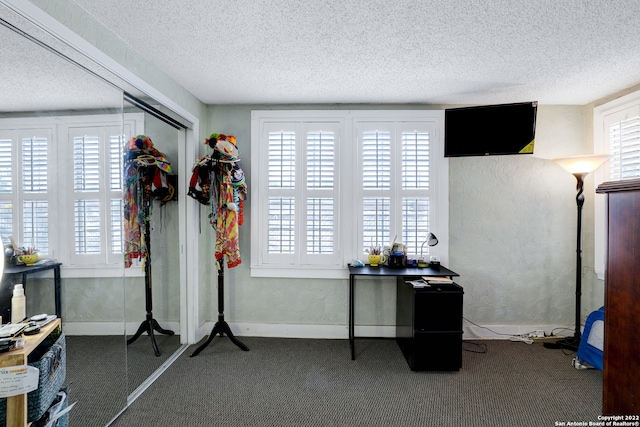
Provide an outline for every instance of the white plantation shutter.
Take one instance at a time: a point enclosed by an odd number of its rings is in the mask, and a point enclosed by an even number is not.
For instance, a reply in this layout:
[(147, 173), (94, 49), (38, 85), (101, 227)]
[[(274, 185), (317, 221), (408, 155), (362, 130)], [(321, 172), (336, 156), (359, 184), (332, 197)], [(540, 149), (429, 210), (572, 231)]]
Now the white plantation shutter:
[(14, 191), (12, 189), (13, 181), (12, 177), (13, 171), (13, 162), (12, 160), (13, 156), (12, 151), (13, 143), (12, 139), (2, 138), (0, 141), (0, 194), (10, 194)]
[(308, 197), (306, 206), (307, 214), (306, 253), (318, 255), (325, 254), (332, 254), (334, 251), (334, 232), (335, 228), (334, 213), (334, 198)]
[(329, 189), (333, 189), (336, 180), (335, 173), (335, 132), (315, 131), (307, 133), (307, 142), (306, 146), (307, 156), (307, 189), (312, 190)]
[(296, 134), (292, 131), (281, 131), (277, 132), (269, 132), (269, 148), (268, 152), (269, 160), (268, 178), (269, 180), (269, 189), (295, 189), (296, 145)]
[(3, 200), (0, 204), (0, 238), (1, 236), (4, 244), (8, 243), (8, 236), (13, 235), (13, 210), (12, 203)]
[(609, 124), (608, 132), (609, 144), (609, 152), (612, 156), (609, 162), (609, 180), (620, 180), (640, 178), (640, 116), (635, 115)]
[(431, 134), (422, 124), (399, 122), (361, 122), (358, 127), (362, 148), (362, 251), (375, 247), (388, 246), (394, 238), (405, 245), (410, 256), (420, 255), (421, 245), (429, 231), (430, 159), (430, 146)]
[(49, 252), (48, 223), (48, 202), (45, 200), (23, 200), (23, 227), (22, 244), (26, 247), (35, 247), (40, 251), (45, 254)]
[(13, 190), (13, 181), (12, 177), (13, 171), (13, 139), (2, 137), (0, 140), (0, 235), (3, 239), (3, 243), (7, 243), (8, 237), (13, 234), (13, 200), (12, 196)]
[(266, 243), (263, 247), (263, 258), (269, 262), (280, 262), (289, 265), (311, 265), (329, 262), (337, 263), (335, 241), (338, 233), (336, 215), (338, 191), (337, 187), (338, 177), (336, 172), (337, 162), (337, 124), (332, 122), (303, 122), (301, 123), (272, 123), (264, 128), (264, 134), (267, 144), (265, 152), (266, 166), (264, 190), (268, 193), (266, 208)]
[(111, 254), (123, 254), (123, 245), (124, 241), (123, 230), (123, 202), (122, 197), (115, 199), (111, 199), (110, 204), (110, 219), (111, 227), (110, 231), (111, 235)]
[[(382, 247), (391, 241), (391, 199), (390, 195), (391, 181), (391, 132), (387, 130), (383, 131), (377, 130), (366, 131), (362, 131), (362, 188), (364, 192), (362, 218), (362, 238), (363, 242), (362, 253), (373, 247)], [(369, 197), (367, 193), (376, 190), (385, 196)]]
[(38, 127), (33, 127), (33, 118), (0, 119), (0, 234), (6, 243), (9, 236), (13, 236), (18, 243), (25, 246), (36, 246), (44, 256), (53, 257), (62, 261), (67, 277), (108, 276), (120, 275), (123, 267), (122, 156), (126, 136), (144, 133), (143, 114), (127, 114), (123, 126), (122, 115), (112, 114), (85, 116), (38, 117)]
[(356, 110), (304, 111), (252, 111), (252, 164), (256, 166), (252, 179), (252, 223), (257, 233), (252, 233), (251, 275), (277, 277), (322, 277), (343, 278), (346, 263), (358, 258), (370, 247), (388, 245), (394, 236), (407, 246), (411, 255), (419, 254), (421, 246), (434, 224), (444, 227), (439, 235), (443, 259), (448, 251), (447, 162), (437, 144), (442, 145), (443, 112), (423, 111), (360, 111)]
[[(402, 190), (423, 190), (428, 191), (430, 187), (430, 151), (431, 132), (420, 132), (415, 131), (403, 131), (401, 135), (402, 157), (401, 163), (402, 185)], [(427, 193), (422, 197), (411, 197), (403, 196), (402, 201), (402, 241), (407, 247), (407, 253), (414, 255), (427, 255), (429, 246), (422, 244), (429, 232), (429, 198)]]
[[(110, 254), (121, 254), (123, 249), (122, 200), (122, 149), (123, 139), (117, 127), (77, 129), (73, 132), (88, 132), (85, 134), (73, 137), (74, 155), (74, 189), (76, 196), (74, 203), (74, 222), (75, 254), (100, 254), (106, 252)], [(102, 235), (108, 236), (104, 245)], [(107, 181), (106, 186), (103, 181)]]
[(77, 192), (97, 192), (100, 188), (100, 141), (98, 135), (85, 135), (73, 137), (74, 178), (74, 190)]
[(25, 193), (46, 193), (48, 185), (48, 143), (47, 138), (40, 137), (22, 138), (22, 191)]
[(22, 229), (21, 244), (26, 247), (35, 247), (43, 253), (49, 253), (49, 231), (48, 220), (49, 214), (48, 193), (48, 137), (21, 137), (21, 147), (20, 152), (22, 160), (21, 171), (21, 192), (23, 196), (22, 207)]
[(363, 197), (363, 210), (362, 215), (363, 219), (362, 236), (363, 242), (362, 253), (373, 247), (382, 247), (391, 241), (391, 210), (389, 197)]
[(428, 245), (422, 245), (426, 238), (429, 232), (429, 197), (417, 198), (404, 197), (402, 201), (402, 217), (403, 221), (402, 228), (402, 241), (407, 247), (407, 253), (414, 255), (426, 255), (430, 252)]
[(82, 199), (74, 201), (75, 238), (75, 254), (101, 254), (101, 220), (100, 216), (101, 212), (100, 205), (100, 201), (96, 199)]
[(423, 189), (428, 190), (430, 182), (429, 170), (430, 162), (430, 134), (427, 132), (420, 132), (415, 131), (411, 132), (402, 132), (401, 140), (402, 146), (402, 189)]
[(364, 131), (362, 137), (363, 189), (367, 190), (384, 189), (389, 189), (391, 184), (391, 135), (389, 131), (382, 132), (378, 131)]
[(108, 156), (101, 156), (101, 128), (70, 128), (70, 138), (73, 142), (74, 198), (74, 253), (82, 255), (91, 254), (99, 254), (103, 252), (101, 246), (101, 210), (99, 194), (100, 194), (102, 170), (101, 159)]
[(334, 131), (316, 130), (307, 132), (306, 137), (306, 231), (306, 255), (329, 255), (334, 254), (335, 228), (335, 206), (336, 194), (335, 190), (336, 176), (336, 135)]
[[(594, 182), (598, 183), (640, 178), (640, 92), (634, 92), (594, 108), (594, 153), (605, 153), (611, 155), (610, 159), (594, 172)], [(597, 195), (594, 200), (595, 206), (594, 261), (594, 268), (598, 279), (604, 279), (606, 252), (606, 198)]]
[[(74, 251), (75, 255), (100, 255), (99, 261), (118, 262), (123, 249), (122, 200), (122, 156), (124, 139), (119, 126), (93, 126), (91, 127), (69, 127), (69, 139), (73, 141), (73, 164), (74, 178), (73, 183)], [(84, 261), (76, 260), (76, 263)]]
[(268, 236), (268, 252), (272, 254), (294, 254), (296, 249), (295, 240), (296, 231), (295, 228), (295, 199), (291, 197), (269, 197)]
[(123, 223), (124, 219), (123, 212), (123, 184), (122, 180), (123, 160), (123, 146), (126, 142), (122, 135), (109, 135), (109, 170), (110, 204), (109, 227), (106, 227), (110, 237), (110, 253), (115, 256), (123, 254), (124, 240)]
[(284, 130), (269, 133), (268, 142), (269, 146), (268, 153), (268, 188), (270, 193), (268, 208), (268, 243), (267, 250), (269, 254), (294, 255), (296, 248), (296, 224), (295, 193), (296, 138), (296, 131)]
[[(109, 188), (113, 191), (122, 191), (123, 150), (124, 138), (122, 135), (115, 134), (111, 134), (108, 136), (109, 140), (109, 153), (108, 157), (109, 171)], [(112, 132), (116, 130), (113, 128)]]
[(51, 147), (51, 128), (17, 129), (15, 125), (19, 120), (0, 120), (0, 235), (6, 244), (10, 235), (22, 246), (35, 247), (43, 254), (48, 254), (50, 242), (49, 234), (50, 204), (49, 160)]
[[(123, 184), (122, 180), (123, 154), (123, 148), (127, 141), (125, 137), (120, 134), (120, 129), (116, 127), (110, 127), (108, 133), (109, 153), (107, 162), (109, 171), (109, 191), (106, 197), (108, 198), (110, 209), (108, 216), (108, 223), (106, 227), (106, 232), (109, 237), (109, 242), (108, 246), (110, 250), (109, 257), (111, 263), (122, 258), (124, 243), (123, 223), (124, 219), (123, 212)], [(126, 124), (124, 129), (130, 132), (131, 124)]]

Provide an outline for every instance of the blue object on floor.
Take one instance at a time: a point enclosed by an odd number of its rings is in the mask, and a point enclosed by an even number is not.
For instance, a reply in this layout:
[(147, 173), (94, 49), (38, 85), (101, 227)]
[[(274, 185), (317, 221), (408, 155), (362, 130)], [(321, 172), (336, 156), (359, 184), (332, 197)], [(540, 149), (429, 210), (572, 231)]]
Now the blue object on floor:
[(586, 362), (602, 372), (603, 368), (603, 351), (604, 329), (604, 307), (590, 313), (587, 318), (581, 341), (578, 348), (577, 357), (580, 362)]

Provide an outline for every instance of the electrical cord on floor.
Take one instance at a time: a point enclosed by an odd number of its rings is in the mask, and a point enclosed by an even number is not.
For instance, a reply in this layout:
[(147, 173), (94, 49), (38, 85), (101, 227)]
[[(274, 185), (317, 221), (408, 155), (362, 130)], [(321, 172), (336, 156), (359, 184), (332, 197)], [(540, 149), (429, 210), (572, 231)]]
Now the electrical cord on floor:
[(509, 340), (515, 342), (523, 342), (527, 344), (531, 344), (534, 342), (532, 338), (527, 336), (510, 336)]
[(509, 336), (510, 341), (519, 342), (523, 342), (527, 344), (531, 344), (534, 342), (532, 338), (530, 338), (529, 333), (522, 335), (518, 335), (499, 333), (487, 327), (479, 325), (472, 321), (468, 319), (463, 317), (463, 319), (472, 324), (476, 326), (487, 330), (497, 335), (504, 336)]

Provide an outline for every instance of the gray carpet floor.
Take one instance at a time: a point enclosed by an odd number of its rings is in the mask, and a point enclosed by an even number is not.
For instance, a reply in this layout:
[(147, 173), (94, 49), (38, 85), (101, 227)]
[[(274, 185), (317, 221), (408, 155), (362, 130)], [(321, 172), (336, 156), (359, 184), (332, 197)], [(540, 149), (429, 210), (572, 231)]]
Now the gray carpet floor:
[(216, 337), (198, 356), (189, 357), (197, 345), (191, 347), (111, 425), (118, 427), (239, 426), (435, 426), (443, 427), (477, 426), (554, 426), (556, 422), (579, 421), (596, 421), (601, 412), (602, 374), (596, 370), (577, 370), (570, 365), (573, 354), (547, 349), (537, 342), (531, 345), (507, 341), (464, 341), (462, 370), (453, 372), (415, 372), (410, 370), (395, 341), (388, 339), (357, 339), (356, 344), (356, 360), (351, 361), (348, 340), (325, 340), (240, 337), (251, 351), (243, 352), (226, 337)]
[[(124, 336), (67, 336), (67, 377), (65, 383), (71, 383), (69, 398), (70, 403), (77, 402), (69, 415), (69, 425), (75, 427), (104, 427), (126, 406), (127, 396), (168, 359), (180, 345), (178, 336), (159, 335), (155, 338), (162, 355), (155, 357), (149, 336), (145, 334), (127, 347)], [(127, 356), (125, 356), (125, 345), (127, 350)]]

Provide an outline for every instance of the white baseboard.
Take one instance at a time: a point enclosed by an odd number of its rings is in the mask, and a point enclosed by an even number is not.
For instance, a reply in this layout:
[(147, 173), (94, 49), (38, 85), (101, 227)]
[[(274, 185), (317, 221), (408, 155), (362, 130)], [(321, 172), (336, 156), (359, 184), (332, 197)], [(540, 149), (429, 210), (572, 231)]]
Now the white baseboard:
[[(134, 335), (137, 331), (141, 324), (141, 322), (129, 322), (124, 327), (122, 322), (68, 322), (62, 321), (62, 327), (66, 335), (70, 336), (97, 335), (127, 335)], [(178, 334), (180, 330), (180, 324), (177, 322), (164, 321), (159, 324), (164, 329), (173, 331)]]
[[(348, 339), (348, 325), (276, 324), (272, 324), (233, 322), (229, 322), (229, 326), (234, 335), (241, 336), (323, 339)], [(572, 335), (572, 327), (568, 325), (493, 325), (487, 326), (463, 325), (463, 339), (507, 339), (511, 336), (542, 330), (548, 335), (553, 331), (554, 335), (568, 336)], [(63, 329), (66, 335), (121, 335), (125, 332), (129, 335), (134, 335), (141, 323), (129, 322), (124, 332), (122, 322), (63, 322)], [(396, 338), (396, 327), (387, 325), (376, 325), (366, 326), (355, 326), (355, 336), (361, 338), (369, 337)], [(198, 341), (211, 333), (216, 322), (211, 321), (200, 325), (197, 331)], [(176, 332), (181, 330), (179, 322), (161, 322), (162, 327)]]
[[(324, 339), (348, 339), (348, 325), (317, 325), (295, 324), (267, 324), (241, 323), (228, 323), (233, 335), (243, 336)], [(485, 327), (469, 325), (463, 327), (463, 339), (507, 339), (514, 335), (525, 334), (543, 329), (548, 336), (553, 331), (555, 335), (571, 335), (571, 326), (563, 325), (493, 325)], [(355, 336), (362, 338), (369, 337), (396, 338), (396, 326), (355, 326)], [(199, 328), (198, 336), (203, 337), (209, 334), (214, 326), (215, 322), (208, 322)]]

